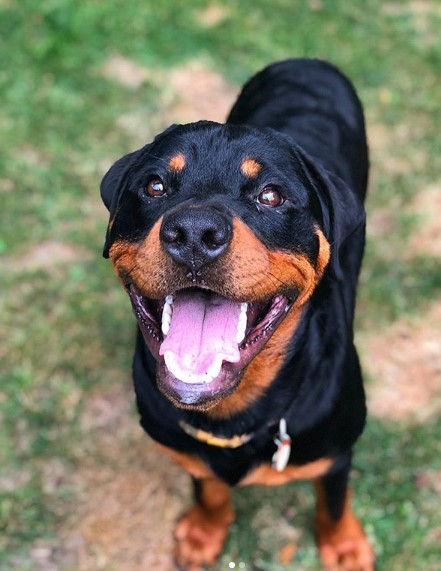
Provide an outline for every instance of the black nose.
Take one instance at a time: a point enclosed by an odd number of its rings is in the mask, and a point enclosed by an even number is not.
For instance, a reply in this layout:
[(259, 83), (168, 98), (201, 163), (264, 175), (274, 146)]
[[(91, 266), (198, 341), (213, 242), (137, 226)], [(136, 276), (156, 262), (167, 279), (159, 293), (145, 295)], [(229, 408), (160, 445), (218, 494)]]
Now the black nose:
[(230, 220), (218, 211), (208, 207), (183, 207), (164, 217), (160, 232), (160, 237), (164, 248), (176, 262), (183, 264), (193, 271), (198, 270), (217, 259), (227, 248), (232, 236), (232, 226)]

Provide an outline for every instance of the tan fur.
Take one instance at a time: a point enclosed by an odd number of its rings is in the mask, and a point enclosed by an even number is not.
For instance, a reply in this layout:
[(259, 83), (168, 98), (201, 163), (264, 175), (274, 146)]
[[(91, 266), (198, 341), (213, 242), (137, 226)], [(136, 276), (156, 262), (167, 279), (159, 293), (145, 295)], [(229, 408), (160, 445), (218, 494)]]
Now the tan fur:
[[(315, 229), (319, 242), (319, 253), (315, 267), (305, 255), (279, 250), (275, 251), (269, 250), (253, 232), (237, 217), (233, 222), (233, 237), (226, 253), (215, 263), (205, 269), (205, 284), (225, 296), (238, 301), (260, 301), (269, 299), (280, 290), (299, 289), (299, 294), (292, 308), (262, 350), (248, 366), (238, 387), (232, 394), (213, 406), (207, 413), (217, 418), (227, 417), (244, 409), (257, 399), (271, 383), (284, 361), (287, 348), (300, 319), (303, 306), (312, 294), (328, 263), (330, 254), (330, 246), (320, 229)], [(190, 285), (185, 268), (176, 264), (161, 246), (159, 235), (162, 219), (159, 219), (144, 240), (136, 243), (128, 242), (115, 242), (110, 249), (110, 256), (121, 279), (128, 275), (145, 296), (154, 299), (161, 299), (171, 292)]]
[(145, 239), (139, 242), (115, 241), (111, 247), (109, 254), (117, 272), (123, 280), (127, 274), (144, 295), (152, 299), (160, 299), (179, 287), (179, 279), (184, 285), (185, 273), (183, 268), (178, 267), (166, 253), (160, 243), (159, 233), (162, 222), (162, 217), (155, 224)]
[(171, 158), (168, 163), (171, 170), (175, 172), (179, 172), (185, 167), (186, 161), (185, 157), (182, 153), (178, 153)]
[(236, 519), (231, 502), (231, 492), (229, 486), (215, 478), (200, 480), (200, 491), (197, 502), (180, 520), (175, 529), (176, 546), (175, 553), (175, 558), (181, 568), (191, 571), (200, 570), (202, 566), (211, 565), (215, 562), (223, 546), (231, 524)]
[(349, 569), (355, 569), (359, 571), (374, 571), (374, 553), (364, 533), (363, 528), (351, 509), (351, 491), (347, 492), (342, 517), (336, 521), (329, 515), (326, 498), (326, 494), (320, 481), (316, 481), (315, 485), (316, 491), (316, 504), (315, 527), (319, 551), (324, 568), (332, 570)]
[(238, 484), (241, 486), (260, 484), (270, 486), (276, 486), (284, 484), (294, 480), (315, 479), (325, 474), (333, 464), (334, 460), (330, 458), (323, 458), (300, 466), (288, 465), (283, 471), (279, 472), (270, 465), (262, 465), (256, 468), (246, 475), (244, 479)]
[(212, 478), (215, 476), (210, 469), (197, 456), (177, 451), (158, 443), (155, 443), (158, 448), (176, 462), (195, 478), (199, 479)]
[(247, 158), (242, 161), (241, 167), (241, 172), (246, 176), (252, 178), (256, 178), (258, 174), (262, 168), (262, 166), (259, 162), (251, 158)]

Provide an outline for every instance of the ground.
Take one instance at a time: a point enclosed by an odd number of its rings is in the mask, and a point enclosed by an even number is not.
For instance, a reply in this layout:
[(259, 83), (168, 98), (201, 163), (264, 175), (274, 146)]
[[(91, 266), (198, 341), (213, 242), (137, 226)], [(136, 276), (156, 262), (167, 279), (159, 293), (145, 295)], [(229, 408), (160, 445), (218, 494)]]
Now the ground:
[[(132, 411), (133, 395), (128, 382), (101, 388), (90, 395), (80, 420), (91, 437), (91, 445), (79, 468), (68, 476), (60, 471), (59, 477), (68, 479), (78, 492), (79, 505), (59, 529), (58, 542), (33, 548), (32, 555), (42, 570), (56, 569), (61, 556), (70, 569), (81, 571), (114, 568), (120, 571), (140, 571), (146, 569), (170, 571), (174, 568), (171, 556), (173, 525), (190, 500), (189, 480), (180, 469), (157, 451), (154, 445), (141, 430)], [(359, 334), (365, 371), (372, 380), (369, 386), (368, 399), (371, 416), (402, 421), (421, 421), (441, 412), (441, 303), (437, 301), (418, 317), (400, 319), (382, 330)], [(201, 116), (221, 122), (235, 98), (236, 91), (222, 76), (196, 62), (164, 73), (160, 80), (170, 85), (164, 115), (184, 123), (196, 120)], [(420, 228), (410, 240), (414, 252), (439, 254), (441, 250), (434, 245), (440, 234), (439, 219), (432, 211), (433, 195), (439, 200), (434, 187), (421, 192), (412, 210), (420, 216), (427, 216), (422, 233)], [(131, 87), (136, 87), (143, 78), (151, 77), (151, 72), (126, 58), (113, 55), (103, 67), (104, 73)], [(45, 265), (45, 252), (49, 252), (52, 261), (62, 257), (68, 263), (73, 254), (61, 244), (45, 243), (33, 250), (20, 264)], [(295, 526), (287, 525), (283, 532), (287, 542), (280, 550), (280, 560), (290, 563), (300, 531)], [(385, 148), (384, 135), (373, 129), (369, 139), (373, 152)], [(439, 490), (441, 475), (439, 471), (420, 477), (423, 483), (430, 479)], [(137, 124), (138, 117), (123, 116), (120, 120), (123, 127), (128, 129)], [(370, 223), (372, 232), (382, 232), (381, 224), (374, 228)], [(52, 468), (47, 476), (51, 481), (55, 472)], [(195, 106), (194, 101), (201, 101), (201, 105)]]
[[(370, 3), (315, 0), (297, 4), (294, 23), (292, 3), (277, 0), (276, 6), (260, 0), (235, 4), (225, 1), (210, 3), (193, 0), (185, 8), (163, 1), (153, 10), (143, 2), (72, 3), (61, 0), (37, 8), (29, 2), (0, 1), (1, 46), (8, 57), (0, 82), (4, 88), (0, 172), (0, 258), (1, 362), (0, 414), (3, 426), (0, 466), (0, 568), (45, 571), (171, 571), (172, 527), (190, 501), (190, 481), (171, 461), (159, 454), (138, 425), (130, 379), (134, 326), (128, 301), (100, 252), (107, 216), (97, 191), (100, 178), (115, 159), (141, 145), (170, 123), (203, 119), (223, 120), (246, 76), (272, 60), (302, 54), (329, 58), (346, 70), (357, 86), (366, 109), (372, 167), (368, 203), (368, 242), (358, 301), (356, 339), (365, 373), (370, 414), (367, 430), (357, 446), (353, 476), (357, 510), (376, 549), (381, 568), (396, 571), (403, 569), (439, 570), (441, 467), (440, 459), (441, 339), (440, 115), (438, 90), (441, 56), (438, 33), (441, 15), (437, 2)], [(274, 491), (245, 489), (234, 495), (239, 518), (215, 571), (227, 569), (230, 561), (260, 570), (280, 571), (290, 564), (301, 571), (318, 569), (311, 527), (313, 497), (309, 485), (300, 485)]]

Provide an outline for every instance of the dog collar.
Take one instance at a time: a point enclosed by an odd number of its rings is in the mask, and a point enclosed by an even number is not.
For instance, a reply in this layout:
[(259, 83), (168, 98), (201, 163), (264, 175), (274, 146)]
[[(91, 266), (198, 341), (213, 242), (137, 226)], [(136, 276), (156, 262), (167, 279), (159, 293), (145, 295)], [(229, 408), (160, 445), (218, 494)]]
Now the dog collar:
[[(247, 443), (255, 436), (255, 432), (247, 434), (235, 435), (231, 438), (221, 437), (194, 427), (181, 419), (179, 425), (185, 433), (197, 440), (212, 446), (234, 449), (239, 447)], [(279, 422), (279, 432), (274, 436), (273, 440), (277, 447), (277, 449), (273, 455), (272, 460), (272, 467), (280, 473), (284, 470), (288, 463), (291, 451), (291, 438), (287, 432), (287, 426), (286, 419), (282, 418)]]
[(247, 443), (254, 437), (255, 433), (236, 435), (229, 438), (218, 436), (200, 429), (194, 427), (182, 420), (179, 420), (179, 425), (185, 433), (197, 440), (212, 446), (223, 448), (237, 448)]

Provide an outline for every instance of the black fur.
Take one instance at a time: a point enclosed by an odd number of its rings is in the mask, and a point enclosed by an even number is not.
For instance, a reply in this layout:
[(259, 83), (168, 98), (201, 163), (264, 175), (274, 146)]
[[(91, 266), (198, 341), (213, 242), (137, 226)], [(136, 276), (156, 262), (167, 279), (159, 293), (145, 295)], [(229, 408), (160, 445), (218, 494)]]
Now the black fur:
[[(120, 159), (104, 178), (101, 188), (102, 197), (114, 222), (106, 239), (105, 256), (114, 241), (122, 238), (135, 241), (147, 235), (160, 216), (180, 203), (208, 203), (241, 219), (269, 248), (304, 252), (313, 261), (317, 255), (317, 241), (309, 230), (318, 223), (331, 245), (331, 260), (320, 283), (309, 301), (287, 352), (283, 367), (262, 397), (246, 410), (228, 419), (214, 420), (203, 412), (178, 409), (158, 390), (155, 380), (156, 364), (139, 331), (134, 360), (134, 380), (142, 427), (156, 440), (169, 447), (198, 455), (225, 482), (234, 485), (254, 466), (271, 460), (274, 449), (273, 438), (279, 418), (285, 415), (293, 442), (290, 463), (298, 465), (325, 457), (341, 458), (345, 475), (348, 469), (350, 450), (363, 429), (366, 411), (360, 369), (354, 344), (352, 327), (356, 288), (364, 244), (364, 210), (362, 204), (366, 191), (368, 164), (363, 113), (354, 89), (339, 71), (324, 62), (312, 60), (291, 60), (267, 67), (246, 84), (225, 125), (207, 122), (171, 127), (151, 144)], [(262, 176), (288, 190), (289, 203), (278, 211), (259, 211), (254, 204), (255, 186), (228, 166), (238, 157), (247, 155), (260, 157), (265, 166)], [(181, 420), (224, 437), (253, 431), (257, 434), (249, 443), (235, 450), (219, 448), (202, 443), (185, 434), (177, 423)], [(149, 199), (142, 190), (152, 174), (164, 177), (170, 190), (166, 200)], [(181, 175), (167, 173), (166, 162), (178, 149), (190, 158), (188, 169)], [(330, 475), (328, 488), (332, 488), (334, 481)]]

